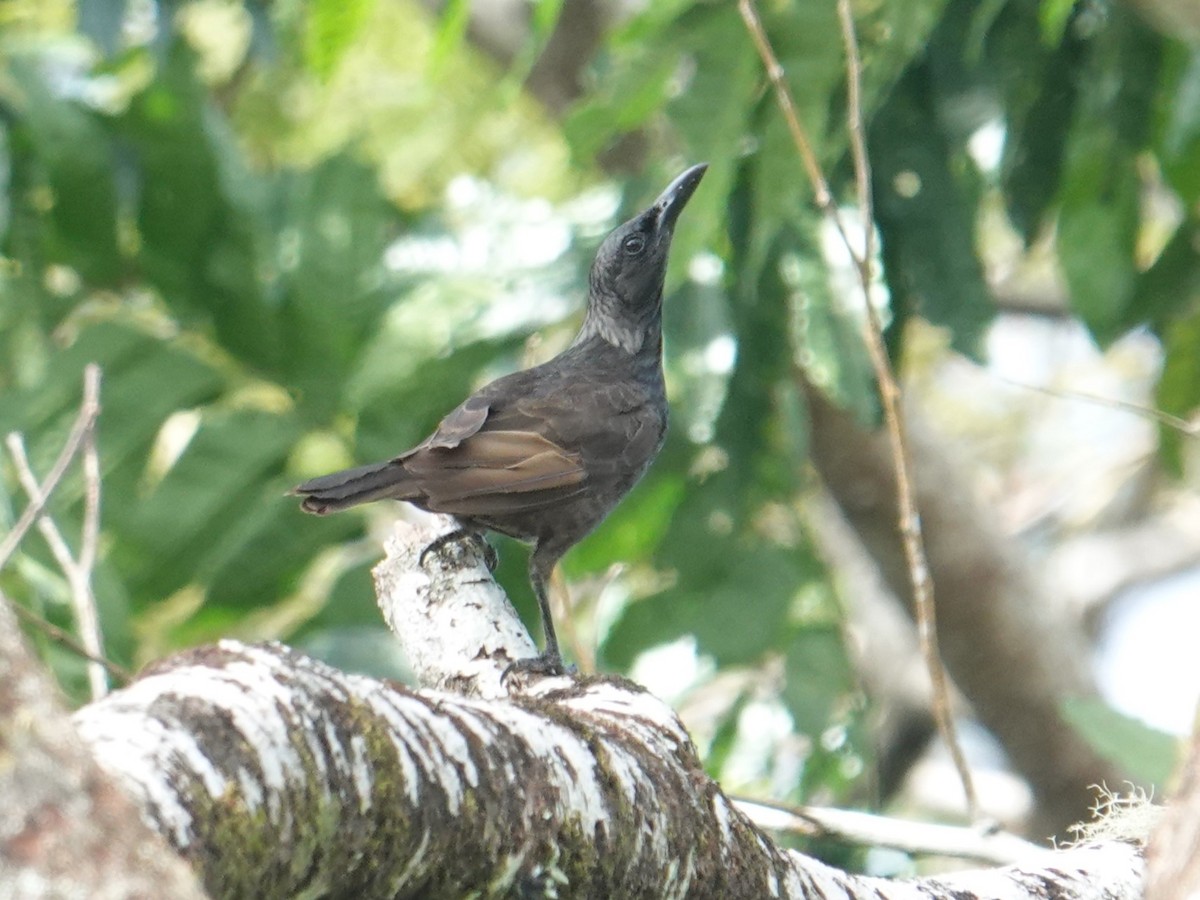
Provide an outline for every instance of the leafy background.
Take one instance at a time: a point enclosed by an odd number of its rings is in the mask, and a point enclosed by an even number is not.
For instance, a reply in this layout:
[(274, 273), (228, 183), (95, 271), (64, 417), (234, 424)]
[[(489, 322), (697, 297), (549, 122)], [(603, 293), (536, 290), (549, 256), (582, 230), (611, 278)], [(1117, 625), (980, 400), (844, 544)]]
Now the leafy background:
[[(845, 651), (843, 606), (805, 510), (813, 492), (804, 380), (871, 425), (878, 411), (860, 340), (858, 309), (734, 3), (669, 0), (616, 17), (579, 73), (575, 95), (556, 105), (528, 90), (565, 7), (550, 0), (529, 3), (517, 52), (499, 60), (471, 36), (471, 4), (368, 0), (260, 3), (229, 0), (13, 0), (0, 6), (0, 428), (27, 434), (35, 468), (44, 473), (71, 423), (86, 362), (102, 365), (103, 547), (95, 584), (109, 654), (130, 667), (216, 637), (280, 638), (349, 669), (404, 676), (375, 610), (368, 572), (394, 508), (317, 519), (283, 496), (288, 485), (344, 465), (388, 456), (420, 439), (473, 385), (561, 349), (577, 324), (589, 257), (603, 234), (692, 160), (712, 166), (681, 223), (667, 289), (667, 366), (675, 423), (662, 457), (635, 493), (564, 565), (577, 609), (571, 630), (604, 669), (652, 674), (686, 661), (680, 698), (716, 686), (695, 730), (712, 769), (746, 788), (785, 799), (867, 803), (873, 795), (868, 701)], [(1116, 2), (879, 0), (855, 3), (883, 267), (878, 292), (896, 360), (933, 352), (914, 338), (940, 328), (939, 353), (979, 360), (998, 309), (988, 248), (1003, 244), (1017, 260), (1051, 258), (1066, 305), (1102, 349), (1134, 330), (1161, 344), (1163, 366), (1153, 403), (1182, 416), (1200, 404), (1200, 252), (1195, 237), (1200, 165), (1200, 60), (1186, 38)], [(760, 12), (839, 201), (854, 204), (845, 130), (846, 79), (834, 4), (762, 2)], [(43, 546), (30, 539), (0, 577), (7, 595), (66, 625), (66, 586)], [(534, 619), (520, 548), (502, 543), (500, 578), (528, 619)], [(1187, 477), (1189, 443), (1165, 428), (1155, 470), (1169, 483)], [(84, 699), (82, 663), (35, 633), (44, 655), (71, 696)], [(52, 511), (62, 523), (78, 522), (81, 485), (76, 477), (59, 490)], [(9, 470), (0, 484), (0, 521), (13, 522), (25, 503)], [(999, 159), (982, 164), (973, 142), (989, 127), (1005, 134)], [(1107, 712), (1090, 708), (1075, 715), (1081, 730), (1109, 734)], [(1118, 756), (1150, 738), (1135, 723)]]

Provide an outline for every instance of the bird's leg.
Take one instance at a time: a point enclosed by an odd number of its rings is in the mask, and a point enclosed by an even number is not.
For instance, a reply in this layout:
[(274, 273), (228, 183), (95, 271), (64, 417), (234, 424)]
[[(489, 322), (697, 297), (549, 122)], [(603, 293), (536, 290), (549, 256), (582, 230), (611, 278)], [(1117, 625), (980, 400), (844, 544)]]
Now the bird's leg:
[(423, 549), (418, 560), (419, 565), (423, 567), (427, 556), (432, 553), (436, 553), (450, 544), (463, 540), (471, 540), (481, 549), (485, 564), (490, 572), (494, 572), (498, 563), (498, 557), (495, 549), (480, 532), (470, 528), (460, 527), (452, 531), (439, 536)]
[(558, 557), (542, 556), (536, 548), (530, 558), (529, 571), (530, 581), (538, 603), (544, 634), (544, 650), (540, 656), (518, 660), (511, 664), (505, 672), (505, 678), (515, 672), (549, 675), (559, 675), (566, 674), (568, 670), (564, 666), (555, 630), (548, 595), (548, 582)]

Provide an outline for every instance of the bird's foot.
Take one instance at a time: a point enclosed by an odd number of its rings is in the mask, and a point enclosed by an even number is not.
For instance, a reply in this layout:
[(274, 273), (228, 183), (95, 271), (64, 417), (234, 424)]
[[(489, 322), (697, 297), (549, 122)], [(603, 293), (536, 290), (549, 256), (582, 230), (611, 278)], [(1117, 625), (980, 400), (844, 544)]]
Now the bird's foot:
[(507, 682), (511, 677), (519, 675), (531, 675), (549, 677), (569, 675), (574, 675), (578, 673), (577, 667), (565, 665), (559, 653), (555, 652), (546, 652), (538, 656), (520, 659), (513, 662), (507, 667), (502, 676), (502, 681)]
[(418, 561), (420, 566), (424, 567), (427, 556), (437, 553), (450, 544), (462, 541), (470, 541), (482, 555), (489, 572), (494, 572), (498, 564), (498, 558), (497, 551), (479, 532), (463, 528), (459, 528), (438, 537), (422, 550)]

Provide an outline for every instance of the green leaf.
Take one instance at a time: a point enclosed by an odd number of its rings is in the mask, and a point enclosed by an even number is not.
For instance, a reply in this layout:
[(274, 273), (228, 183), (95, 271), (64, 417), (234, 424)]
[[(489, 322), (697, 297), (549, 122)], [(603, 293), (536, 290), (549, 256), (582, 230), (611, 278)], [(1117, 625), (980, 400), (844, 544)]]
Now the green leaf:
[(1160, 95), (1171, 98), (1169, 102), (1163, 104), (1157, 155), (1163, 169), (1164, 176), (1186, 206), (1192, 207), (1200, 196), (1200, 50), (1173, 46), (1168, 48), (1168, 63), (1160, 89)]
[(1058, 250), (1071, 293), (1072, 305), (1097, 339), (1105, 344), (1122, 334), (1126, 322), (1138, 315), (1132, 307), (1136, 277), (1136, 244), (1140, 223), (1140, 181), (1136, 159), (1147, 143), (1153, 106), (1153, 91), (1162, 63), (1161, 41), (1132, 16), (1113, 7), (1113, 22), (1091, 41), (1089, 65), (1083, 74), (1093, 84), (1073, 123), (1060, 195)]
[(565, 0), (534, 0), (533, 4), (531, 24), (535, 41), (543, 43), (548, 40), (559, 20)]
[[(606, 664), (627, 669), (638, 652), (687, 634), (695, 635), (700, 652), (712, 655), (720, 666), (759, 662), (766, 651), (783, 647), (794, 593), (814, 571), (805, 569), (794, 550), (770, 545), (763, 541), (731, 539), (720, 516), (725, 511), (717, 508), (683, 534), (673, 528), (660, 555), (663, 563), (676, 562), (671, 570), (679, 581), (662, 594), (640, 600), (629, 606), (611, 628), (601, 649)], [(684, 502), (678, 516), (694, 522), (705, 511), (698, 504)]]
[(246, 608), (269, 605), (292, 593), (297, 585), (297, 578), (324, 547), (362, 535), (362, 521), (354, 516), (316, 517), (303, 513), (295, 499), (282, 495), (290, 484), (270, 477), (246, 488), (245, 495), (258, 501), (247, 509), (229, 512), (223, 517), (229, 525), (199, 558), (197, 574), (201, 582), (209, 584), (208, 601), (210, 605)]
[(383, 254), (400, 221), (395, 209), (382, 196), (375, 173), (346, 155), (334, 157), (309, 171), (280, 177), (277, 188), (283, 210), (278, 230), (278, 257), (287, 262), (276, 284), (277, 327), (287, 349), (279, 364), (279, 378), (304, 398), (303, 411), (316, 422), (327, 421), (341, 405), (343, 388), (393, 297), (384, 287)]
[(851, 668), (847, 658), (841, 631), (836, 625), (810, 625), (796, 632), (787, 649), (783, 697), (799, 732), (815, 737), (819, 736), (829, 725), (839, 704), (854, 688)]
[(269, 271), (261, 183), (250, 177), (223, 126), (210, 112), (209, 101), (194, 73), (194, 55), (178, 39), (171, 47), (158, 77), (135, 99), (120, 125), (137, 161), (138, 193), (137, 222), (142, 244), (139, 261), (147, 278), (161, 293), (164, 301), (187, 325), (210, 325), (224, 349), (261, 370), (276, 371), (285, 354), (274, 311), (266, 298), (264, 273)]
[[(212, 585), (212, 600), (227, 605), (276, 599), (270, 591), (280, 588), (278, 573), (292, 571), (313, 551), (312, 531), (322, 531), (322, 523), (312, 523), (312, 530), (302, 531), (299, 512), (284, 498), (279, 476), (300, 432), (294, 418), (253, 411), (228, 413), (207, 413), (185, 450), (151, 494), (135, 506), (122, 524), (122, 534), (130, 553), (127, 569), (130, 582), (143, 597), (166, 597), (190, 582)], [(347, 533), (352, 523), (324, 525), (324, 537)], [(297, 532), (286, 540), (285, 525)]]
[(747, 102), (761, 76), (760, 64), (733, 4), (698, 7), (682, 18), (670, 36), (669, 46), (690, 68), (688, 89), (677, 93), (664, 109), (683, 141), (689, 162), (707, 161), (710, 165), (700, 188), (690, 201), (672, 254), (685, 261), (700, 247), (712, 248), (726, 226), (728, 196), (733, 187), (739, 153), (751, 134), (751, 121), (754, 105)]
[(1086, 698), (1070, 698), (1063, 702), (1062, 708), (1065, 718), (1096, 752), (1141, 782), (1163, 787), (1167, 784), (1179, 755), (1179, 740), (1115, 710), (1101, 700)]
[(15, 189), (13, 200), (28, 205), (45, 226), (29, 238), (42, 241), (42, 252), (31, 258), (27, 248), (18, 248), (17, 255), (38, 271), (48, 261), (70, 266), (85, 278), (101, 285), (117, 282), (123, 266), (117, 243), (117, 200), (114, 151), (110, 132), (97, 114), (51, 90), (37, 59), (19, 57), (12, 59), (7, 71), (13, 95), (5, 99), (13, 120), (12, 143)]
[(1057, 45), (1063, 38), (1073, 11), (1079, 5), (1073, 0), (1042, 0), (1038, 13), (1038, 17), (1044, 43), (1050, 46)]
[(876, 219), (881, 237), (884, 272), (894, 307), (904, 312), (892, 327), (901, 325), (906, 315), (915, 314), (950, 330), (952, 348), (973, 358), (979, 357), (983, 335), (995, 312), (974, 245), (977, 193), (967, 179), (963, 155), (954, 156), (933, 104), (932, 71), (920, 66), (907, 73), (877, 115), (870, 132)]
[(1172, 323), (1186, 315), (1200, 297), (1200, 221), (1190, 216), (1177, 229), (1152, 266), (1137, 278), (1132, 300), (1122, 321), (1122, 326), (1127, 329), (1147, 322), (1159, 335), (1169, 330)]
[(1138, 227), (1140, 187), (1132, 154), (1122, 147), (1109, 122), (1092, 121), (1074, 128), (1060, 212), (1057, 244), (1063, 269), (1070, 289), (1071, 303), (1098, 340), (1108, 342), (1119, 336), (1134, 291), (1136, 276), (1134, 258)]
[(862, 80), (864, 115), (868, 125), (874, 116), (874, 111), (883, 103), (892, 87), (910, 65), (925, 55), (942, 24), (959, 5), (940, 0), (886, 0), (886, 2), (854, 7), (855, 25), (863, 67)]
[[(1030, 54), (1028, 46), (1008, 46), (1007, 50), (1016, 56), (1011, 62), (1011, 77), (1027, 84), (1027, 91), (1034, 95), (1026, 107), (1009, 110), (1009, 120), (1002, 161), (1002, 182), (1010, 218), (1028, 245), (1035, 239), (1060, 187), (1069, 136), (1084, 79), (1081, 72), (1086, 56), (1086, 42), (1069, 33), (1050, 55)], [(1002, 44), (995, 52), (1004, 52)]]
[(669, 94), (669, 81), (677, 62), (666, 52), (660, 57), (641, 60), (623, 67), (606, 80), (606, 89), (602, 95), (590, 97), (572, 109), (563, 123), (564, 134), (575, 155), (583, 159), (594, 158), (624, 133), (641, 127), (666, 104)]
[(461, 46), (470, 21), (471, 3), (467, 0), (447, 0), (440, 16), (429, 61), (431, 79), (435, 80), (441, 75), (451, 55), (457, 52)]
[(747, 505), (747, 494), (757, 497), (764, 488), (729, 468), (700, 482), (691, 478), (654, 557), (655, 567), (673, 582), (659, 593), (630, 604), (609, 630), (601, 651), (607, 663), (623, 668), (630, 664), (637, 653), (685, 634), (695, 635), (700, 651), (712, 655), (720, 665), (757, 663), (768, 650), (785, 651), (792, 629), (789, 625), (796, 597), (804, 587), (823, 576), (823, 569), (803, 543), (796, 544), (798, 528), (781, 508), (771, 507), (772, 527), (763, 524), (769, 510)]
[(351, 50), (374, 6), (375, 0), (313, 0), (308, 6), (308, 16), (304, 37), (304, 57), (309, 68), (323, 81), (328, 81), (336, 70), (344, 55)]
[[(1190, 417), (1200, 406), (1200, 311), (1195, 311), (1190, 316), (1178, 320), (1167, 327), (1164, 340), (1165, 362), (1156, 397), (1156, 406), (1163, 411), (1184, 418)], [(1160, 453), (1170, 470), (1179, 476), (1183, 471), (1183, 441), (1190, 440), (1175, 429), (1162, 425), (1160, 429)]]

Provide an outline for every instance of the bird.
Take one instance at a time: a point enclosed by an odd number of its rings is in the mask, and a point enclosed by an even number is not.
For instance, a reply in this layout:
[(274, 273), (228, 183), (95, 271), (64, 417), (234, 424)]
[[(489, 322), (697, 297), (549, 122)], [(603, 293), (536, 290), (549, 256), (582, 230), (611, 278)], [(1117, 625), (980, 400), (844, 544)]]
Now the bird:
[(700, 163), (679, 174), (650, 206), (613, 230), (599, 246), (589, 273), (586, 309), (579, 332), (567, 348), (543, 364), (498, 378), (481, 388), (447, 414), (425, 440), (391, 459), (314, 478), (289, 491), (302, 498), (302, 510), (321, 515), (381, 499), (401, 500), (424, 510), (451, 515), (459, 526), (427, 547), (420, 558), (449, 541), (496, 532), (533, 545), (527, 569), (541, 617), (545, 648), (540, 656), (513, 664), (517, 668), (551, 675), (565, 672), (548, 599), (548, 583), (560, 558), (594, 529), (643, 476), (663, 445), (668, 428), (668, 410), (662, 360), (662, 308), (665, 273), (676, 222), (700, 183), (708, 164)]

